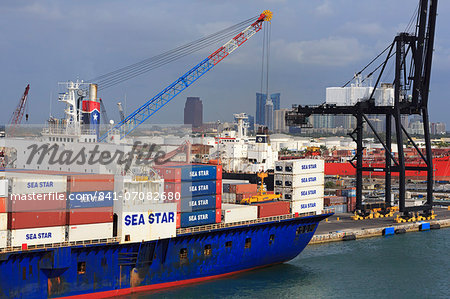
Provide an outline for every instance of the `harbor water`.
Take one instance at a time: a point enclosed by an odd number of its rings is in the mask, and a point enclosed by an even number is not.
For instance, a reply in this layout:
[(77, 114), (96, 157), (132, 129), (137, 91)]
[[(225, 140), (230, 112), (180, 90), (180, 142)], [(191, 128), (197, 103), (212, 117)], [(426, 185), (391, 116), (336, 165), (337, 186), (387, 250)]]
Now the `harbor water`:
[(174, 288), (146, 293), (134, 294), (132, 298), (249, 298), (448, 298), (450, 291), (450, 281), (449, 277), (450, 261), (448, 253), (450, 241), (450, 228), (440, 230), (411, 233), (386, 237), (380, 237), (347, 242), (340, 242), (317, 245), (310, 245), (295, 259), (287, 263), (224, 278), (187, 287)]

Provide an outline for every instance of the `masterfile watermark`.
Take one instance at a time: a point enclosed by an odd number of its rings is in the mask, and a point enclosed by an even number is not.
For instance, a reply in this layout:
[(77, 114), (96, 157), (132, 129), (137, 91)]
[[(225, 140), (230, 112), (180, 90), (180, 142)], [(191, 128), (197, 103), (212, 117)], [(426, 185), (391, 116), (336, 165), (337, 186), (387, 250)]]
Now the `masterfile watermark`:
[(164, 164), (166, 153), (157, 149), (157, 145), (144, 143), (138, 141), (134, 143), (129, 152), (127, 152), (117, 149), (113, 152), (106, 150), (100, 150), (100, 145), (96, 145), (90, 150), (83, 146), (77, 151), (65, 148), (62, 150), (58, 144), (42, 144), (44, 145), (33, 144), (27, 147), (30, 152), (26, 164), (31, 165), (36, 158), (37, 165), (41, 165), (44, 161), (50, 165), (94, 165), (98, 164), (103, 165), (109, 165), (114, 163), (120, 165), (124, 165), (124, 171), (129, 170), (132, 165), (149, 165), (153, 163), (157, 165)]

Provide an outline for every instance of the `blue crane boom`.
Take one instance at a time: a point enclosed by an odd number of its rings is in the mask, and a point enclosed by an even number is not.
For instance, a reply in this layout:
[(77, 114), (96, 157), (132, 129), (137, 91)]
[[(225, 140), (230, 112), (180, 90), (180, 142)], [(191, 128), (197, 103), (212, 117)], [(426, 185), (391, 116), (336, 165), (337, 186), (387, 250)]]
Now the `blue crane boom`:
[(192, 84), (232, 52), (240, 46), (262, 28), (263, 21), (270, 21), (272, 17), (272, 12), (265, 10), (258, 18), (257, 20), (229, 41), (174, 82), (124, 119), (98, 139), (105, 142), (108, 137), (112, 138), (112, 134), (119, 134), (121, 140), (130, 133), (146, 120), (154, 114), (176, 96)]

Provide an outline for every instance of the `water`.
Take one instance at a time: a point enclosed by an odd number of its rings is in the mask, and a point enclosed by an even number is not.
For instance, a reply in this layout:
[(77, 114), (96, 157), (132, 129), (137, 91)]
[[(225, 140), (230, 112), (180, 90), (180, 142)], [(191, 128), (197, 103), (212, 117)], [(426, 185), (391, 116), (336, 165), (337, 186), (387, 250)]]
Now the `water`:
[(431, 231), (345, 242), (330, 243), (322, 245), (310, 245), (295, 259), (287, 263), (205, 283), (148, 293), (135, 294), (131, 298), (209, 298), (399, 298), (450, 298), (450, 261), (448, 253), (450, 245), (450, 228), (441, 230)]

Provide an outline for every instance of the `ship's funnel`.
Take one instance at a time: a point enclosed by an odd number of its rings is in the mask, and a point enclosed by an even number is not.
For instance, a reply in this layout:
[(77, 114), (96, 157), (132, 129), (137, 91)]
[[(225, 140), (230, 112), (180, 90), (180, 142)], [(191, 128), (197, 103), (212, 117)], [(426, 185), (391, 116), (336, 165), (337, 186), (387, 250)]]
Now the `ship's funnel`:
[(97, 101), (97, 84), (90, 84), (89, 87), (89, 100), (93, 101)]

